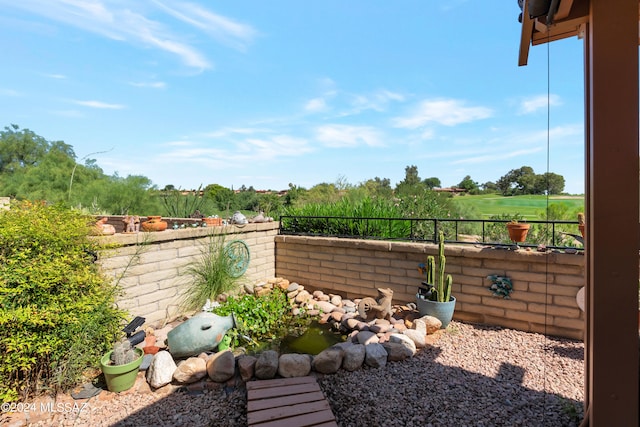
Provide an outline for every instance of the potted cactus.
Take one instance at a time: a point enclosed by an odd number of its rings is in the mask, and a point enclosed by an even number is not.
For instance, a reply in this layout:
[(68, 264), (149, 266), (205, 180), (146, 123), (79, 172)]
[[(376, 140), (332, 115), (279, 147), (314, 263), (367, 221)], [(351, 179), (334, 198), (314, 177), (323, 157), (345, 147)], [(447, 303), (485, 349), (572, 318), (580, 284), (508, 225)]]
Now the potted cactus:
[(431, 255), (427, 257), (427, 264), (419, 264), (419, 270), (426, 275), (426, 280), (422, 282), (420, 287), (416, 296), (416, 305), (421, 316), (428, 315), (438, 318), (442, 323), (442, 328), (446, 328), (451, 320), (454, 312), (456, 299), (451, 295), (452, 277), (450, 274), (445, 275), (446, 258), (444, 254), (444, 234), (440, 230), (438, 242), (439, 248), (437, 266), (435, 257)]
[(137, 374), (143, 358), (144, 353), (141, 349), (132, 347), (129, 340), (124, 339), (114, 344), (113, 350), (109, 351), (101, 358), (100, 363), (107, 385), (108, 390), (112, 392), (118, 392), (127, 390), (132, 387), (135, 382)]

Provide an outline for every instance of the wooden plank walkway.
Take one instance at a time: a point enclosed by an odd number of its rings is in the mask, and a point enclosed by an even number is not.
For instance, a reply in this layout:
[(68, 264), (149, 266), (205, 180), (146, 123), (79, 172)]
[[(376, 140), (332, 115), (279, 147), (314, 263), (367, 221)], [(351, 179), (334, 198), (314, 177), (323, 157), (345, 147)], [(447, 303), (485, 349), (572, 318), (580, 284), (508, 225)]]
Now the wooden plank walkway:
[(254, 381), (247, 382), (247, 419), (249, 427), (303, 427), (307, 426), (322, 427), (337, 427), (337, 423), (328, 403), (315, 378), (310, 376)]

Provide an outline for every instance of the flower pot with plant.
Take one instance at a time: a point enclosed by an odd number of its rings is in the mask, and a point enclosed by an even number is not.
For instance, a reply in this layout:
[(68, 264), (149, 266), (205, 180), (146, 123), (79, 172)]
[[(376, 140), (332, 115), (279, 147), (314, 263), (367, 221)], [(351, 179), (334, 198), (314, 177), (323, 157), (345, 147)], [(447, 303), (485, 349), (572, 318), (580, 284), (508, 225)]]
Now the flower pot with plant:
[(124, 339), (114, 344), (113, 350), (109, 351), (101, 358), (100, 363), (107, 385), (108, 390), (112, 392), (119, 392), (127, 390), (132, 387), (135, 382), (138, 371), (143, 359), (143, 350), (131, 346), (130, 340)]
[(455, 308), (456, 299), (451, 295), (452, 277), (450, 274), (445, 275), (446, 258), (444, 254), (444, 235), (442, 231), (439, 232), (439, 242), (438, 263), (437, 268), (435, 257), (431, 255), (427, 257), (427, 261), (426, 266), (420, 263), (419, 270), (426, 275), (426, 280), (421, 285), (416, 296), (416, 305), (421, 316), (429, 315), (438, 318), (442, 323), (442, 328), (446, 328), (452, 319)]

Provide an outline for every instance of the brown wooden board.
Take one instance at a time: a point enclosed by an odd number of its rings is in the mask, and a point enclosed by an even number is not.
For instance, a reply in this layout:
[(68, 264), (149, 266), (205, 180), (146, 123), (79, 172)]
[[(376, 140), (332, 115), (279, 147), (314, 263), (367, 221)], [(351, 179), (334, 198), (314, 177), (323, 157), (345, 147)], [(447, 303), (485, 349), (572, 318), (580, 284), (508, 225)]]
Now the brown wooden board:
[(337, 427), (334, 416), (326, 399), (314, 377), (303, 377), (287, 378), (247, 382), (247, 417), (248, 425), (254, 427), (300, 427), (307, 426), (330, 427)]

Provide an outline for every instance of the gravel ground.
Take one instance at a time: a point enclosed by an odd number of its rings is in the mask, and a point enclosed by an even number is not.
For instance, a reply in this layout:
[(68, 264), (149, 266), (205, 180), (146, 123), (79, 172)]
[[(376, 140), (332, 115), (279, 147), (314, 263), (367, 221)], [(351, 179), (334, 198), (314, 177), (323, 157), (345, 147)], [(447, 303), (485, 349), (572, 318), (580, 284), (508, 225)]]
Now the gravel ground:
[[(318, 376), (318, 382), (329, 401), (340, 427), (413, 426), (577, 426), (582, 418), (583, 379), (583, 342), (553, 338), (507, 329), (453, 322), (431, 348), (424, 349), (411, 359), (387, 364), (384, 368), (364, 368), (355, 372), (340, 371), (333, 375)], [(57, 413), (32, 425), (37, 426), (186, 426), (193, 427), (204, 426), (229, 427), (246, 425), (246, 391), (243, 386), (233, 387), (220, 385), (197, 393), (182, 391), (173, 392), (102, 394), (89, 400), (82, 411)]]

